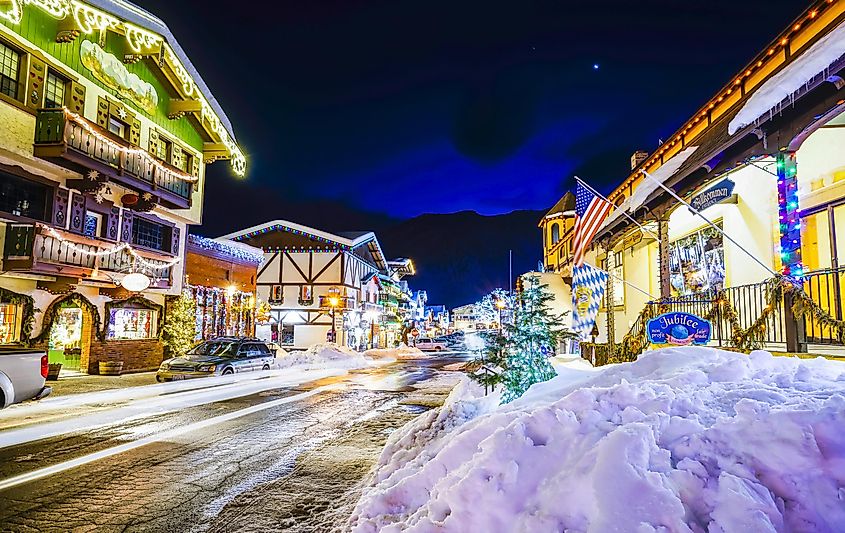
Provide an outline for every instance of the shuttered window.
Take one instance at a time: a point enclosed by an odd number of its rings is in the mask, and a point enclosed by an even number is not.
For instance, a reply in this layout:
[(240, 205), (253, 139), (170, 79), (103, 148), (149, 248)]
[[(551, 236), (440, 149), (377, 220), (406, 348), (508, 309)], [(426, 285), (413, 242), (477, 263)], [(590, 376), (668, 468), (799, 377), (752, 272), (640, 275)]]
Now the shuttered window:
[(0, 43), (0, 93), (4, 94), (13, 98), (17, 98), (18, 94), (18, 83), (20, 60), (20, 53), (2, 43)]
[(45, 95), (44, 108), (60, 108), (64, 105), (65, 97), (65, 89), (66, 81), (52, 72), (48, 72), (45, 83)]

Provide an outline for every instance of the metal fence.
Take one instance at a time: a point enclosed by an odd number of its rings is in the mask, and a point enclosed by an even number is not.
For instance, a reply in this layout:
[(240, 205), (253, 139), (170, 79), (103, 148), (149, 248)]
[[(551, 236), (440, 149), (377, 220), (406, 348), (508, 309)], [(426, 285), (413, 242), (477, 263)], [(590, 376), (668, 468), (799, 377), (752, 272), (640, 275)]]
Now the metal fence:
[[(808, 296), (824, 310), (837, 320), (842, 320), (845, 291), (845, 266), (837, 269), (823, 269), (809, 273), (805, 276), (804, 289)], [(811, 316), (805, 315), (804, 322), (806, 341), (811, 344), (842, 345), (842, 341), (836, 332), (830, 328), (823, 326)]]

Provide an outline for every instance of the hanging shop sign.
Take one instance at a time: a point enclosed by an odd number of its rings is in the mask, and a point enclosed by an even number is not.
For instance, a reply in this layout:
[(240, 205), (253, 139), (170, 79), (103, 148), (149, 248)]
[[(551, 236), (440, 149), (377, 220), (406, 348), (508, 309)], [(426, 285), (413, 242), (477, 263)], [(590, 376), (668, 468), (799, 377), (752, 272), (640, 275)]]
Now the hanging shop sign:
[(690, 204), (693, 209), (698, 211), (702, 211), (712, 206), (731, 198), (736, 183), (727, 178), (699, 193), (691, 199)]
[(680, 312), (670, 312), (649, 320), (647, 324), (647, 333), (649, 341), (653, 344), (669, 344), (682, 346), (694, 344), (703, 345), (709, 342), (711, 335), (711, 326), (710, 322), (692, 314)]
[(623, 249), (632, 248), (643, 240), (643, 234), (641, 230), (637, 230), (632, 233), (628, 234), (623, 241)]

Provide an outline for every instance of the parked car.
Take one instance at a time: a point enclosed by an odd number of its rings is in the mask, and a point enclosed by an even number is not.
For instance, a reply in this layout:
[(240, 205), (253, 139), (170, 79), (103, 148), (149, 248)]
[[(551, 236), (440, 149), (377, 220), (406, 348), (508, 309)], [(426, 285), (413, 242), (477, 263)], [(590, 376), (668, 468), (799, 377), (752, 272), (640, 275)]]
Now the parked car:
[(423, 351), (438, 351), (445, 350), (447, 347), (446, 343), (442, 342), (438, 342), (430, 338), (421, 337), (416, 339), (415, 343), (415, 347)]
[(48, 359), (45, 351), (41, 350), (19, 349), (12, 348), (0, 350), (0, 408), (4, 408), (12, 404), (31, 399), (40, 399), (52, 393), (52, 388), (45, 385), (48, 369)]
[(275, 352), (265, 342), (255, 338), (233, 337), (221, 337), (200, 343), (182, 356), (168, 359), (162, 362), (156, 376), (157, 381), (161, 382), (219, 375), (228, 375), (236, 373), (259, 370), (269, 370), (275, 364)]

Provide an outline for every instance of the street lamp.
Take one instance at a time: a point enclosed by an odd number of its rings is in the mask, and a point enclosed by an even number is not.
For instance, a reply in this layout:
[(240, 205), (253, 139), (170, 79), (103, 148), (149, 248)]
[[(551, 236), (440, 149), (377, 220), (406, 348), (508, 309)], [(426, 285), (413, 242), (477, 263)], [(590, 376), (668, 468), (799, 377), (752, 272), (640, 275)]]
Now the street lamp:
[(331, 287), (328, 296), (325, 300), (331, 310), (331, 342), (337, 342), (336, 337), (336, 325), (335, 316), (336, 310), (341, 303), (340, 292), (337, 287)]
[(500, 334), (503, 330), (503, 310), (507, 307), (507, 303), (504, 298), (500, 298), (497, 299), (495, 304), (498, 310), (499, 314), (499, 326)]

